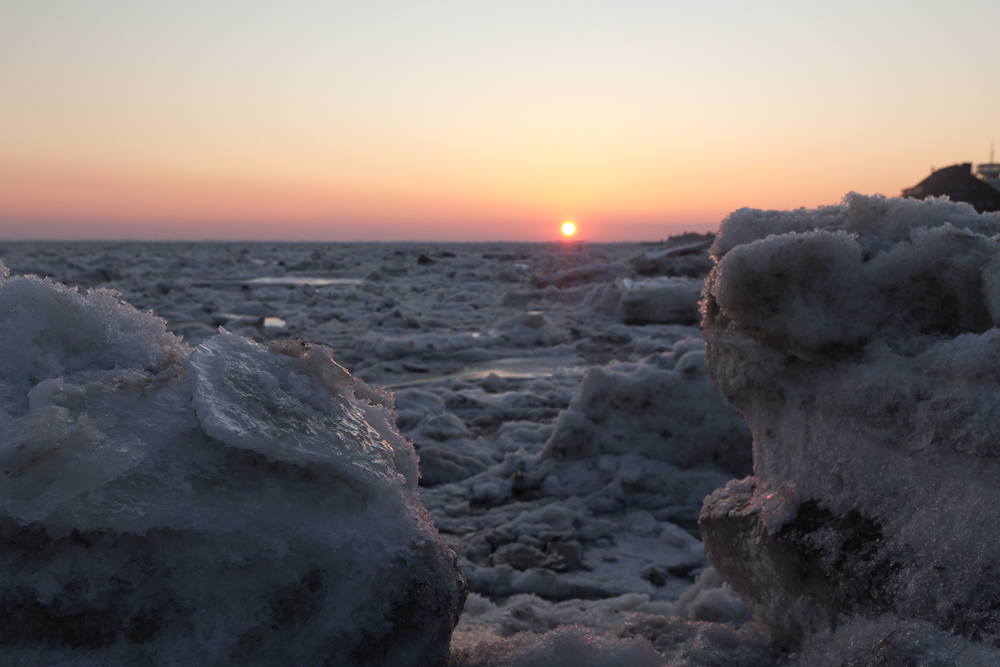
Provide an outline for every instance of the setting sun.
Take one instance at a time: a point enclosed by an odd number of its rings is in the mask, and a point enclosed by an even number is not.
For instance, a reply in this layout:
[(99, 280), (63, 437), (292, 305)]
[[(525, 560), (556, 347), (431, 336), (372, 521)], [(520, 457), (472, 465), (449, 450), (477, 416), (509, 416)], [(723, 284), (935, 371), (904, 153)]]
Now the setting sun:
[(575, 235), (576, 229), (576, 225), (571, 221), (566, 221), (562, 226), (562, 233), (567, 236)]

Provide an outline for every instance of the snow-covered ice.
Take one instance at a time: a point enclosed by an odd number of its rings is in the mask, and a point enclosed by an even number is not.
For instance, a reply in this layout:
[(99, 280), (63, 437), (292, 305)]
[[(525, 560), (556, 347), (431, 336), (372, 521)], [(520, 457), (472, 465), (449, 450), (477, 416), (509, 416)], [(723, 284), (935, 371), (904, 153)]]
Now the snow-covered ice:
[(81, 293), (37, 277), (0, 277), (0, 389), (4, 398), (0, 447), (0, 663), (23, 665), (271, 665), (286, 661), (296, 665), (425, 665), (443, 662), (467, 589), (455, 555), (440, 541), (417, 495), (417, 460), (413, 447), (393, 428), (392, 396), (356, 380), (330, 358), (330, 348), (293, 341), (272, 341), (267, 347), (225, 331), (192, 349), (166, 330), (163, 320), (134, 310), (108, 290)]
[(778, 640), (803, 647), (803, 664), (1000, 664), (1000, 585), (994, 572), (1000, 556), (1000, 467), (996, 461), (1000, 436), (1000, 300), (1000, 215), (980, 215), (966, 204), (849, 195), (841, 206), (783, 213), (740, 210), (726, 220), (712, 251), (717, 264), (708, 284), (705, 323), (708, 369), (720, 389), (747, 418), (754, 435), (754, 476), (730, 483), (707, 500), (701, 520), (707, 550), (718, 572), (744, 597), (755, 618)]
[[(175, 439), (198, 440), (228, 460), (258, 457), (287, 471), (308, 470), (311, 482), (381, 490), (392, 497), (411, 498), (414, 478), (397, 430), (412, 441), (420, 457), (420, 500), (467, 573), (473, 596), (453, 642), (457, 648), (478, 637), (502, 642), (519, 630), (542, 632), (574, 624), (601, 635), (640, 612), (718, 621), (746, 619), (746, 607), (707, 565), (695, 523), (702, 499), (749, 466), (749, 431), (707, 381), (692, 297), (708, 266), (709, 236), (689, 235), (666, 243), (645, 245), (431, 244), (249, 244), (9, 243), (0, 245), (0, 254), (16, 274), (38, 274), (80, 289), (80, 295), (50, 285), (70, 302), (102, 299), (124, 313), (117, 297), (166, 319), (167, 331), (155, 317), (128, 315), (154, 356), (132, 359), (146, 348), (126, 346), (129, 357), (95, 342), (97, 333), (74, 337), (57, 325), (68, 316), (54, 311), (45, 336), (63, 337), (66, 362), (36, 354), (48, 370), (5, 369), (5, 397), (12, 420), (24, 419), (28, 392), (58, 407), (39, 406), (38, 423), (77, 393), (76, 413), (88, 412), (76, 433), (97, 416), (96, 387), (76, 390), (78, 371), (98, 365), (112, 378), (130, 372), (138, 384), (168, 387), (133, 409), (142, 427), (121, 420), (121, 432), (137, 428), (135, 451), (154, 451), (137, 466), (158, 464), (182, 487), (196, 477), (183, 465), (163, 462)], [(286, 498), (273, 507), (260, 499), (214, 497), (212, 513), (194, 511), (193, 499), (178, 491), (150, 493), (141, 510), (120, 502), (121, 530), (147, 530), (156, 511), (210, 533), (226, 521), (250, 527), (260, 511), (279, 523), (297, 506)], [(607, 656), (650, 656), (639, 639), (608, 644)], [(552, 640), (584, 647), (603, 640), (573, 630)], [(110, 488), (136, 473), (103, 466)], [(153, 367), (164, 345), (172, 351), (171, 373)], [(664, 294), (661, 285), (678, 285), (683, 296), (675, 308)], [(321, 500), (293, 485), (292, 490), (308, 508)], [(212, 481), (232, 497), (237, 483), (227, 478)], [(382, 423), (389, 414), (382, 405), (395, 407), (395, 424)], [(298, 524), (303, 532), (310, 528), (311, 509)], [(678, 403), (664, 412), (664, 391)], [(586, 430), (587, 439), (573, 443), (576, 429)], [(372, 386), (394, 389), (390, 399)], [(182, 425), (168, 428), (183, 411)], [(10, 360), (27, 364), (28, 354)], [(339, 445), (329, 448), (331, 430)]]
[[(451, 666), (547, 664), (794, 667), (876, 665), (997, 664), (990, 596), (994, 530), (996, 398), (996, 218), (943, 202), (914, 202), (850, 195), (840, 206), (788, 212), (737, 211), (716, 237), (691, 234), (656, 244), (538, 244), (0, 243), (0, 256), (15, 274), (38, 274), (80, 289), (79, 293), (49, 285), (62, 299), (3, 345), (22, 351), (1, 358), (7, 459), (31, 474), (8, 478), (2, 496), (10, 531), (45, 522), (44, 539), (70, 545), (74, 535), (143, 535), (183, 562), (207, 557), (189, 576), (201, 576), (233, 554), (279, 548), (328, 562), (322, 591), (334, 585), (348, 552), (318, 543), (331, 529), (359, 537), (358, 554), (402, 553), (399, 576), (438, 576), (454, 566), (437, 542), (452, 548), (471, 590), (451, 640)], [(236, 590), (291, 591), (267, 613), (296, 608), (309, 571), (254, 572)], [(262, 629), (245, 636), (241, 657), (291, 636)], [(707, 353), (695, 308), (705, 277), (715, 265), (706, 305)], [(52, 600), (59, 580), (32, 574), (35, 600)], [(87, 328), (86, 308), (118, 322), (117, 329)], [(0, 311), (5, 332), (18, 330), (24, 307)], [(449, 583), (437, 598), (448, 607), (462, 592)], [(167, 322), (131, 311), (102, 286)], [(378, 601), (395, 592), (416, 605), (386, 577)], [(205, 592), (228, 590), (237, 579), (220, 577)], [(163, 528), (205, 538), (190, 545)], [(708, 495), (704, 518), (708, 558), (697, 520)], [(127, 567), (109, 558), (101, 573)]]

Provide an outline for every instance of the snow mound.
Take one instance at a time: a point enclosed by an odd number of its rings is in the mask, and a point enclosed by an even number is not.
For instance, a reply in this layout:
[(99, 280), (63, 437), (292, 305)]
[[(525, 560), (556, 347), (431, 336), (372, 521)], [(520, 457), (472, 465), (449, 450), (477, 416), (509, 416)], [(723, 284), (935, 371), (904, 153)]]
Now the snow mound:
[(297, 665), (430, 665), (443, 663), (465, 595), (465, 582), (455, 556), (440, 540), (418, 498), (415, 452), (394, 429), (391, 397), (364, 385), (331, 360), (329, 347), (274, 340), (268, 349), (225, 331), (192, 351), (166, 330), (163, 321), (125, 305), (113, 292), (98, 290), (85, 295), (33, 276), (0, 280), (0, 356), (4, 423), (0, 446), (0, 660), (6, 664), (272, 665), (282, 660)]

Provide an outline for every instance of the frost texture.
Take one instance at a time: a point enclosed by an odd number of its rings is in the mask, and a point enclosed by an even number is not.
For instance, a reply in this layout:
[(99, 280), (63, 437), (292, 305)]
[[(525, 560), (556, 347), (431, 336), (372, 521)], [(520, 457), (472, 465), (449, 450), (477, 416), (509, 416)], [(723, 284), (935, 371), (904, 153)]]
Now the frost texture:
[(165, 329), (163, 320), (135, 311), (110, 291), (83, 294), (34, 277), (0, 279), (0, 378), (4, 420), (0, 444), (0, 657), (3, 664), (300, 665), (441, 665), (466, 592), (455, 555), (441, 543), (418, 499), (415, 453), (392, 426), (391, 398), (360, 383), (330, 359), (330, 349), (294, 341), (273, 341), (268, 349), (225, 332), (192, 351)]
[(709, 559), (775, 639), (803, 646), (803, 665), (997, 664), (1000, 633), (995, 565), (1000, 557), (1000, 483), (1000, 346), (998, 273), (1000, 269), (1000, 217), (944, 200), (915, 201), (851, 195), (840, 206), (788, 212), (737, 211), (725, 221), (712, 251), (717, 264), (710, 277), (704, 307), (707, 369), (714, 382), (747, 419), (754, 436), (754, 476), (728, 485), (707, 499), (700, 521)]

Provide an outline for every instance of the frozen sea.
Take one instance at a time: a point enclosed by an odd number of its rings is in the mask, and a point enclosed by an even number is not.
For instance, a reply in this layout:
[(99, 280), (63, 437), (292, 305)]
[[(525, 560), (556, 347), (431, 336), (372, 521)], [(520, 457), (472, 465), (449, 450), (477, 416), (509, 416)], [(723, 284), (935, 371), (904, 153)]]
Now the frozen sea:
[(386, 665), (468, 667), (927, 667), (1000, 665), (997, 576), (1000, 488), (1000, 218), (945, 200), (920, 201), (850, 194), (837, 206), (781, 212), (741, 209), (726, 218), (717, 236), (690, 234), (648, 244), (0, 243), (0, 634), (0, 662), (21, 665)]
[(227, 331), (261, 343), (295, 338), (330, 346), (335, 360), (363, 382), (394, 391), (397, 429), (413, 442), (420, 459), (420, 496), (443, 540), (457, 553), (472, 590), (452, 643), (453, 652), (524, 631), (545, 632), (571, 623), (602, 634), (640, 612), (738, 624), (750, 617), (742, 602), (707, 565), (696, 522), (704, 496), (751, 471), (750, 434), (742, 418), (719, 395), (705, 375), (698, 300), (711, 263), (707, 252), (713, 236), (689, 234), (649, 244), (523, 243), (284, 243), (0, 242), (0, 258), (13, 275), (34, 274), (85, 291), (97, 288), (112, 290), (140, 311), (151, 311), (191, 347)]

